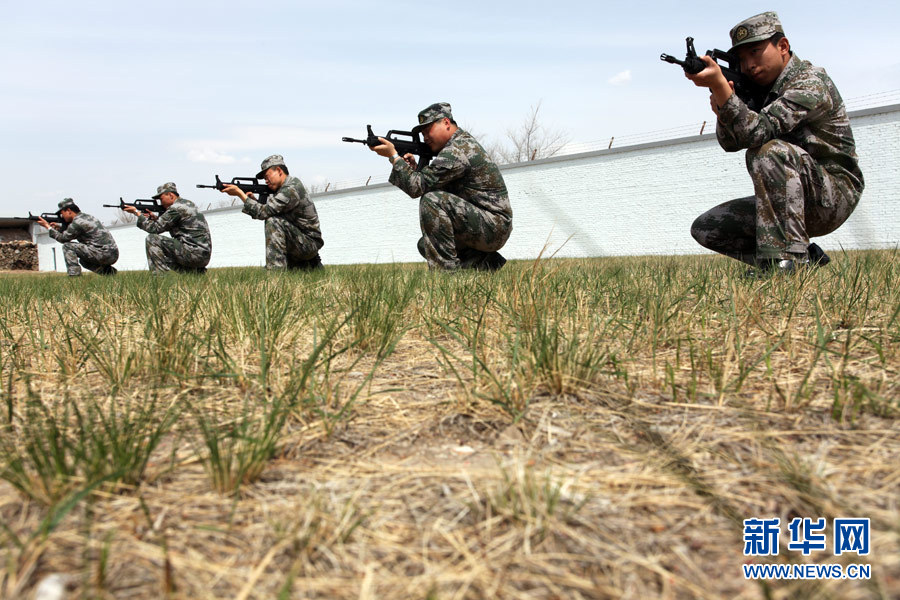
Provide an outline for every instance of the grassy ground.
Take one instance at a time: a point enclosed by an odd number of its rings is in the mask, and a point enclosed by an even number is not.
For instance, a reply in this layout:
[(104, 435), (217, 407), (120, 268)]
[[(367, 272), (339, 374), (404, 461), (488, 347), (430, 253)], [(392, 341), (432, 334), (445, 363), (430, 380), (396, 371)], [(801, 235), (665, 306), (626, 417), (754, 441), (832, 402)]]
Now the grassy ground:
[[(330, 266), (321, 273), (270, 274), (257, 269), (221, 269), (202, 277), (124, 273), (115, 278), (3, 275), (0, 285), (0, 598), (26, 595), (53, 573), (74, 597), (171, 598), (900, 598), (900, 252), (841, 253), (824, 269), (758, 281), (741, 279), (741, 265), (719, 257), (600, 259), (511, 263), (499, 273), (430, 274), (421, 266)], [(743, 578), (743, 518), (782, 518), (781, 553), (755, 562), (871, 564), (871, 580), (750, 582)], [(834, 517), (869, 517), (873, 526), (870, 556), (830, 554)], [(827, 518), (829, 550), (806, 556), (788, 549), (787, 523), (794, 517)]]

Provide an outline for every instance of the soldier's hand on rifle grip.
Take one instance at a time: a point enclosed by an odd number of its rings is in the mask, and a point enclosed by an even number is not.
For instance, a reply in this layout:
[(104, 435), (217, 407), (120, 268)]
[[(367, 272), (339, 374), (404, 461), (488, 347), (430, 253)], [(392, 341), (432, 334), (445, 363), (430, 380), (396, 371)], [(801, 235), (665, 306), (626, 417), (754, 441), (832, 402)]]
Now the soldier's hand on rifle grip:
[(392, 157), (396, 152), (394, 145), (389, 141), (382, 137), (378, 137), (378, 140), (383, 144), (369, 148), (375, 152), (379, 155), (388, 158)]
[(695, 74), (685, 73), (686, 77), (699, 87), (705, 87), (709, 88), (718, 106), (723, 106), (733, 93), (734, 86), (732, 82), (727, 81), (718, 63), (711, 57), (706, 55), (698, 57), (708, 66), (701, 71)]
[(133, 206), (125, 206), (120, 209), (124, 212), (132, 214), (136, 216), (140, 216), (140, 212)]
[(706, 67), (702, 70), (693, 74), (685, 72), (685, 77), (692, 81), (697, 86), (711, 88), (718, 83), (720, 78), (723, 80), (725, 79), (720, 67), (712, 58), (706, 55), (702, 55), (697, 58), (706, 63)]
[(47, 229), (51, 228), (50, 227), (50, 225), (44, 218), (40, 217), (39, 216), (36, 222), (41, 226)]
[(411, 154), (412, 153), (407, 153), (402, 157), (405, 162), (415, 171), (417, 167), (417, 163), (415, 159), (415, 155)]

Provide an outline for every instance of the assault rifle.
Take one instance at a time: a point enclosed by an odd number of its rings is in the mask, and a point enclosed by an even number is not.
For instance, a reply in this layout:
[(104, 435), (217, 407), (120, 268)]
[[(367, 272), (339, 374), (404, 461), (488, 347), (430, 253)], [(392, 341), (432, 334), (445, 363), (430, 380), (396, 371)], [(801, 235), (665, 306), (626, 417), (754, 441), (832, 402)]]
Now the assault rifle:
[[(427, 166), (435, 155), (431, 150), (420, 138), (419, 133), (390, 130), (386, 135), (381, 136), (393, 144), (397, 152), (401, 156), (409, 153), (419, 156), (416, 169), (418, 171)], [(371, 148), (383, 144), (373, 132), (371, 125), (367, 125), (367, 137), (365, 140), (346, 137), (342, 137), (342, 142), (361, 143), (365, 144)], [(411, 138), (409, 139), (402, 139), (395, 137), (397, 135)]]
[[(747, 104), (750, 109), (759, 112), (765, 99), (767, 90), (757, 85), (746, 75), (740, 72), (740, 61), (736, 55), (717, 49), (707, 51), (706, 55), (711, 57), (719, 65), (726, 80), (734, 82), (734, 90), (738, 97)], [(695, 74), (707, 67), (706, 63), (699, 58), (695, 50), (693, 37), (686, 37), (686, 56), (684, 62), (664, 53), (660, 55), (660, 60), (673, 64), (680, 65), (686, 73)], [(719, 62), (723, 60), (726, 64)]]
[(137, 199), (132, 203), (126, 203), (121, 196), (119, 205), (105, 204), (101, 206), (106, 207), (118, 208), (124, 211), (125, 207), (130, 206), (134, 207), (140, 212), (150, 212), (155, 213), (158, 215), (168, 210), (162, 206), (161, 202), (155, 199)]
[(59, 214), (59, 212), (49, 212), (41, 213), (41, 216), (33, 215), (29, 210), (28, 219), (35, 222), (42, 218), (49, 223), (56, 223), (60, 224), (59, 231), (65, 231), (69, 224)]
[(215, 177), (216, 181), (215, 185), (207, 185), (197, 184), (196, 188), (205, 188), (223, 190), (225, 185), (233, 185), (249, 195), (251, 193), (257, 195), (257, 201), (261, 204), (266, 204), (268, 197), (273, 194), (267, 184), (259, 184), (257, 177), (234, 177), (229, 183), (223, 182), (217, 174)]

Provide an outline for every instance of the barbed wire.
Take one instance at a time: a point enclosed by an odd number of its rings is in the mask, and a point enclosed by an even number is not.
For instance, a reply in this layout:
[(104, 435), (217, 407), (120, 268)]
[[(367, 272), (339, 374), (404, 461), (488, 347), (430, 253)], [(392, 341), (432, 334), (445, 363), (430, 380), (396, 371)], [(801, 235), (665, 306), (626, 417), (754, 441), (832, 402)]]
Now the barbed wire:
[(900, 103), (900, 89), (897, 89), (851, 98), (845, 101), (848, 110), (853, 111), (868, 108), (872, 108)]

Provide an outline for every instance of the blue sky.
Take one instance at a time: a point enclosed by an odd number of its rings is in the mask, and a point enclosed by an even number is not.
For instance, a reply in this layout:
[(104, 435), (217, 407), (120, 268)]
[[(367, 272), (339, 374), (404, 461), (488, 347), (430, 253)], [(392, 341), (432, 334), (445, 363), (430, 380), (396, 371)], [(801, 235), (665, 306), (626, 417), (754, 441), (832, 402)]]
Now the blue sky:
[(777, 5), (749, 2), (710, 5), (675, 2), (640, 3), (568, 2), (266, 2), (50, 2), (18, 3), (5, 0), (0, 33), (0, 175), (6, 186), (0, 201), (0, 217), (54, 209), (60, 198), (72, 195), (83, 209), (111, 221), (117, 212), (99, 205), (152, 195), (157, 185), (173, 179), (183, 194), (205, 208), (225, 198), (214, 191), (194, 189), (195, 184), (212, 182), (215, 176), (251, 176), (267, 154), (282, 153), (292, 172), (309, 184), (364, 182), (369, 175), (383, 181), (390, 166), (360, 146), (340, 143), (341, 135), (361, 137), (368, 122), (379, 132), (412, 127), (418, 110), (435, 101), (449, 101), (459, 122), (488, 142), (498, 140), (540, 101), (542, 122), (580, 144), (696, 124), (711, 117), (706, 93), (685, 81), (678, 68), (658, 61), (661, 52), (682, 56), (685, 36), (694, 36), (698, 51), (729, 47), (727, 32), (738, 20), (765, 10), (777, 9), (797, 55), (827, 69), (852, 109), (881, 93), (890, 103), (900, 101), (900, 61), (896, 30), (900, 12), (897, 3), (857, 3), (849, 13), (844, 2), (788, 2)]

